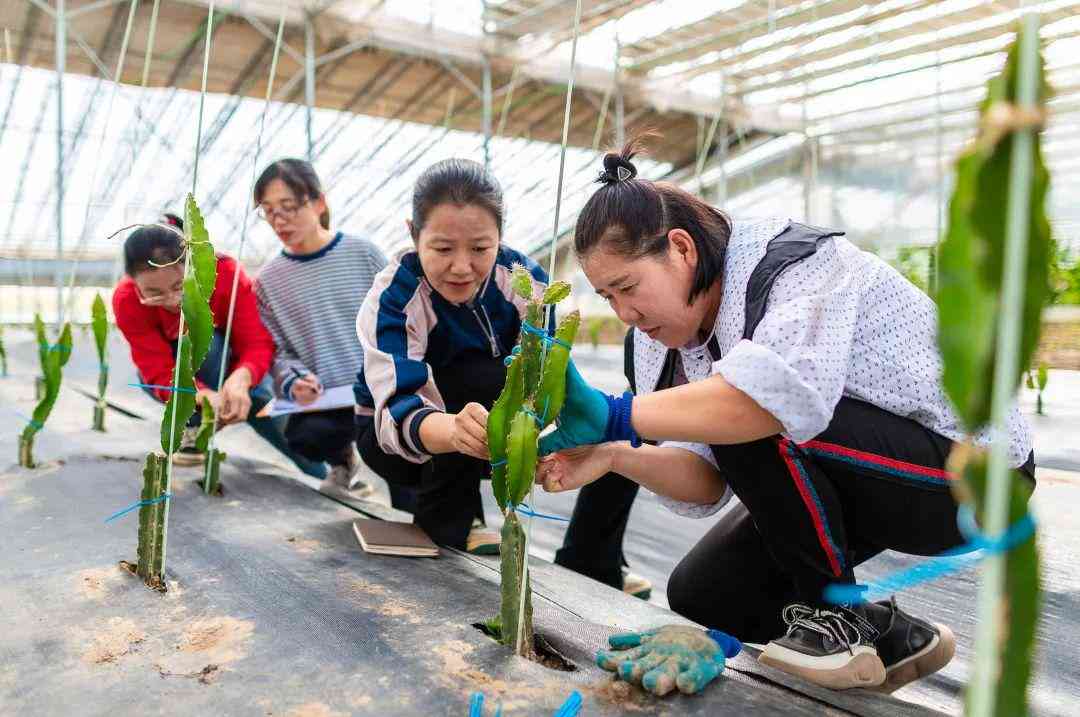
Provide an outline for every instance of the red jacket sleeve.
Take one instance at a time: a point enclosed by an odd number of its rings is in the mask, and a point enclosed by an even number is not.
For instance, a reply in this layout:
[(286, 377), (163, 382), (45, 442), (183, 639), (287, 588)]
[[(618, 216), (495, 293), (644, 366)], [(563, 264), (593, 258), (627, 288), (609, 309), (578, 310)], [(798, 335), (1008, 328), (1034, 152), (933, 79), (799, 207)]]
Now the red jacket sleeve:
[(251, 280), (233, 258), (221, 256), (218, 262), (218, 272), (215, 286), (213, 312), (216, 326), (224, 331), (227, 324), (231, 292), (234, 274), (238, 273), (237, 291), (230, 343), (230, 372), (244, 366), (250, 371), (253, 386), (261, 381), (271, 365), (275, 349), (272, 337), (261, 321)]
[[(114, 289), (112, 300), (115, 322), (129, 344), (132, 357), (143, 383), (172, 386), (175, 363), (171, 344), (164, 336), (162, 327), (158, 325), (156, 310), (141, 304), (136, 293), (134, 282), (127, 276)], [(163, 402), (169, 399), (171, 392), (154, 388), (153, 393)]]

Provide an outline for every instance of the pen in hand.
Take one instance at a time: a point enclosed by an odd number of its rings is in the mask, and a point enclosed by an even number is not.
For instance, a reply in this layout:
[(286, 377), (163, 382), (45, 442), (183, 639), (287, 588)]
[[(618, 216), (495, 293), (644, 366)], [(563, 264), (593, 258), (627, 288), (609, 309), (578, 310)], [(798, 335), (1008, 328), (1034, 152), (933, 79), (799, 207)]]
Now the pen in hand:
[[(296, 380), (304, 380), (313, 375), (310, 371), (302, 371), (294, 367), (290, 368)], [(306, 382), (311, 385), (317, 396), (323, 392), (323, 388), (320, 382), (316, 378)]]

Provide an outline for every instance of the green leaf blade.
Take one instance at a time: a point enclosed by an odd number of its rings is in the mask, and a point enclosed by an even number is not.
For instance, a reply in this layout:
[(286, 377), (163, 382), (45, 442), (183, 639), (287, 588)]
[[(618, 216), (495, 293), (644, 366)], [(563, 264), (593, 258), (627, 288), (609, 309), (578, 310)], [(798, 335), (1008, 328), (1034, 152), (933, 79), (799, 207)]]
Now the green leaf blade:
[(212, 314), (206, 301), (201, 295), (194, 277), (190, 276), (184, 280), (183, 287), (182, 309), (191, 346), (191, 364), (194, 370), (198, 371), (206, 357), (213, 338), (214, 327)]
[(105, 303), (100, 293), (95, 295), (91, 310), (93, 335), (94, 335), (97, 352), (99, 359), (99, 363), (106, 363), (108, 328), (108, 321)]
[(193, 270), (200, 291), (204, 301), (208, 302), (213, 292), (216, 281), (216, 256), (201, 212), (193, 196), (189, 192), (185, 207), (185, 232)]
[(541, 303), (547, 305), (559, 303), (570, 295), (571, 291), (571, 285), (567, 282), (563, 281), (555, 282), (548, 286), (543, 295)]
[(179, 345), (177, 360), (180, 368), (178, 386), (185, 390), (173, 391), (167, 403), (161, 425), (161, 449), (167, 456), (179, 448), (186, 423), (194, 412), (196, 405), (191, 358), (191, 342), (182, 335)]

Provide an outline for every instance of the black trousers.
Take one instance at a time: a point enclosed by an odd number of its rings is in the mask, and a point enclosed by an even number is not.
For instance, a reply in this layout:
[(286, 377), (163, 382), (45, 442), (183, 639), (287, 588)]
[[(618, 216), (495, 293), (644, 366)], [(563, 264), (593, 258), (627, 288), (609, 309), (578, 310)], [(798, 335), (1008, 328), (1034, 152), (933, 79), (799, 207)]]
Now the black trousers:
[(290, 414), (284, 433), (290, 450), (312, 461), (325, 462), (331, 465), (343, 465), (346, 460), (346, 453), (357, 436), (357, 427), (354, 419), (355, 413), (352, 407), (322, 411)]
[(624, 536), (632, 506), (639, 489), (638, 484), (616, 473), (609, 473), (579, 491), (562, 546), (556, 553), (555, 563), (598, 581), (621, 590), (623, 586), (622, 566), (626, 564), (623, 552)]
[[(854, 583), (854, 567), (887, 548), (913, 555), (934, 555), (963, 543), (956, 521), (957, 505), (949, 488), (951, 477), (943, 468), (953, 442), (914, 422), (860, 401), (842, 398), (827, 430), (801, 446), (779, 436), (744, 444), (712, 447), (722, 475), (741, 502), (680, 561), (669, 580), (668, 597), (672, 609), (695, 621), (752, 642), (765, 642), (783, 633), (782, 607), (795, 600), (818, 604), (823, 588), (831, 582)], [(1034, 460), (1031, 456), (1019, 471), (1033, 481)]]
[[(480, 488), (481, 481), (489, 476), (490, 468), (487, 462), (458, 453), (436, 454), (423, 464), (416, 464), (395, 455), (388, 455), (379, 447), (372, 419), (358, 416), (356, 420), (358, 431), (357, 445), (361, 457), (368, 466), (389, 483), (393, 507), (414, 513), (414, 520), (436, 543), (462, 549), (474, 519), (484, 519)], [(505, 370), (502, 360), (484, 352), (474, 352), (463, 356), (452, 365), (432, 368), (433, 377), (448, 413), (457, 413), (469, 402), (479, 403), (489, 409), (500, 392), (504, 382)]]

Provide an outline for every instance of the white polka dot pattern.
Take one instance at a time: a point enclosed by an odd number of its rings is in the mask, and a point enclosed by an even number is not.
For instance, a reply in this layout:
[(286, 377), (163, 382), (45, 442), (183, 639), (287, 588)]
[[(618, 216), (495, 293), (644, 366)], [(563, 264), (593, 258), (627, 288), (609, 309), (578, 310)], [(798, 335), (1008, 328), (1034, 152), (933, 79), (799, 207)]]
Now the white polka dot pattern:
[[(824, 431), (842, 394), (865, 401), (897, 415), (907, 417), (948, 438), (958, 440), (965, 436), (961, 424), (945, 396), (941, 382), (941, 362), (937, 347), (937, 317), (934, 302), (886, 263), (839, 237), (827, 240), (814, 255), (787, 268), (772, 286), (765, 314), (750, 341), (742, 340), (746, 289), (752, 271), (764, 255), (768, 243), (787, 226), (786, 219), (734, 223), (725, 265), (723, 298), (713, 332), (723, 357), (714, 363), (705, 344), (679, 349), (688, 381), (696, 381), (718, 373), (769, 411), (782, 423), (785, 435), (800, 444)], [(641, 393), (657, 384), (667, 348), (635, 331), (635, 382)], [(1026, 422), (1015, 407), (1008, 416), (1009, 464), (1020, 466), (1031, 452), (1031, 439)], [(975, 437), (978, 445), (989, 442), (989, 431)]]

